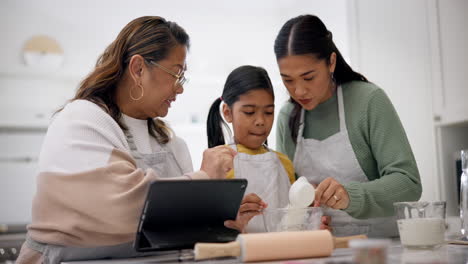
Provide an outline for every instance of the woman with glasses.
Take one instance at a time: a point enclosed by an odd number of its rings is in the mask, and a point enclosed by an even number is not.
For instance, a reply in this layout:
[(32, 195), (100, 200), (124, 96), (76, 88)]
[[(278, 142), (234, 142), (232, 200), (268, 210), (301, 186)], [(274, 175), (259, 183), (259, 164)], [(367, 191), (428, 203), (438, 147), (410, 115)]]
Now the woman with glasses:
[(69, 260), (130, 257), (137, 254), (131, 248), (149, 182), (159, 179), (222, 179), (232, 167), (232, 160), (235, 152), (225, 145), (204, 151), (201, 169), (193, 173), (191, 158), (185, 142), (176, 136), (160, 118), (165, 117), (178, 95), (183, 93), (186, 54), (189, 47), (189, 37), (181, 27), (160, 17), (141, 17), (129, 22), (99, 58), (94, 69), (82, 82), (74, 98), (57, 113), (47, 132), (40, 156), (36, 195), (33, 202), (32, 221), (28, 228), (28, 236), (16, 263), (56, 263)]
[(417, 201), (420, 197), (422, 190), (418, 168), (402, 124), (391, 102), (383, 90), (352, 69), (346, 62), (333, 42), (332, 34), (318, 17), (311, 15), (305, 15), (291, 19), (285, 23), (279, 32), (274, 45), (274, 50), (282, 79), (291, 97), (289, 102), (281, 109), (277, 124), (277, 149), (293, 160), (294, 167), (298, 176), (306, 176), (312, 184), (317, 184), (315, 205), (327, 207), (325, 213), (331, 216), (331, 227), (336, 236), (363, 234), (371, 236), (397, 236), (396, 222), (394, 218), (393, 203), (400, 201)]

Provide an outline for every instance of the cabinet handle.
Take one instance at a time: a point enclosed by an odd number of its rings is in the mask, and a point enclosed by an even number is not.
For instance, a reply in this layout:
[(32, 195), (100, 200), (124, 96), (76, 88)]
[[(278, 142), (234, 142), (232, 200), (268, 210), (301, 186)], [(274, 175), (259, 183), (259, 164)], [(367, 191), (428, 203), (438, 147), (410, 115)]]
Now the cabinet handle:
[(434, 121), (438, 121), (436, 122), (441, 121), (441, 119), (442, 119), (440, 115), (435, 115), (434, 117)]
[(38, 161), (38, 158), (36, 157), (29, 156), (26, 156), (22, 157), (0, 157), (0, 163), (33, 163)]

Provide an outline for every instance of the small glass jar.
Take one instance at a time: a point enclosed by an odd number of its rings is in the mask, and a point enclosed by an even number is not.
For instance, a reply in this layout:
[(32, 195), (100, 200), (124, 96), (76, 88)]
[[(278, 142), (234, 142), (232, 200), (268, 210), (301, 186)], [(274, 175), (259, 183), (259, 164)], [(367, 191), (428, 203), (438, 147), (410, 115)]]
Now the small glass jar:
[(420, 201), (418, 202), (402, 202), (394, 203), (401, 243), (405, 248), (414, 249), (432, 249), (445, 243), (444, 235), (445, 231), (446, 202), (442, 201), (430, 202)]
[(388, 248), (391, 244), (391, 239), (354, 239), (349, 242), (349, 247), (353, 249), (354, 254), (354, 262), (361, 264), (387, 264), (387, 258)]
[(462, 150), (461, 152), (462, 174), (460, 178), (460, 208), (461, 228), (461, 232), (463, 237), (462, 240), (468, 241), (468, 150)]

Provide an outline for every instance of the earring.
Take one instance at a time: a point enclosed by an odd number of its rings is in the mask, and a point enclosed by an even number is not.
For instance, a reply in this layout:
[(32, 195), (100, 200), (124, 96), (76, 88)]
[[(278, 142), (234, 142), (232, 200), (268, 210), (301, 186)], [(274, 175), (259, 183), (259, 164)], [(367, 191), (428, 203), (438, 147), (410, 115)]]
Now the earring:
[(336, 80), (334, 76), (334, 72), (331, 72), (330, 75), (332, 83), (331, 81), (331, 87), (330, 89), (333, 94), (335, 92), (337, 87)]
[(130, 96), (132, 100), (137, 101), (141, 99), (143, 97), (144, 93), (144, 89), (142, 85), (143, 84), (138, 84), (137, 86), (141, 88), (141, 93), (140, 97), (137, 98), (133, 97), (132, 93), (133, 87), (130, 89)]
[(334, 72), (331, 72), (331, 76), (332, 82), (336, 84), (336, 80), (334, 76)]

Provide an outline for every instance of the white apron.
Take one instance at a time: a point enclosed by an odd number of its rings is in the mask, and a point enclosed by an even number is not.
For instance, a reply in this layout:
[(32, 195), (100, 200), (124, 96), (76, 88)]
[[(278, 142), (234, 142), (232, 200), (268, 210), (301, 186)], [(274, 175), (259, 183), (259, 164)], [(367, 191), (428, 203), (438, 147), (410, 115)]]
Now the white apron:
[[(346, 127), (342, 89), (340, 85), (337, 90), (340, 128), (339, 132), (321, 141), (313, 139), (306, 139), (303, 137), (304, 127), (304, 116), (305, 112), (302, 108), (300, 123), (294, 160), (294, 165), (297, 175), (306, 177), (311, 183), (318, 184), (327, 178), (332, 177), (343, 185), (350, 182), (367, 182), (369, 181), (359, 164), (351, 145)], [(334, 236), (345, 236), (363, 234), (374, 237), (383, 237), (396, 236), (398, 233), (395, 217), (381, 218), (375, 218), (363, 220), (356, 219), (352, 217), (343, 210), (337, 210), (326, 207), (323, 214), (331, 216), (331, 224)]]
[[(234, 177), (248, 179), (248, 184), (245, 194), (254, 193), (258, 195), (262, 200), (268, 204), (268, 208), (282, 208), (287, 206), (289, 202), (288, 194), (291, 184), (287, 173), (276, 153), (267, 148), (268, 152), (262, 154), (252, 155), (244, 153), (238, 153), (234, 159)], [(266, 231), (262, 215), (258, 215), (251, 219), (246, 228), (246, 232), (250, 233), (261, 232), (266, 232)], [(236, 144), (229, 144), (233, 149), (237, 151), (237, 147)]]
[(132, 157), (135, 159), (138, 168), (145, 170), (151, 168), (155, 171), (158, 177), (163, 178), (169, 178), (176, 177), (180, 176), (184, 174), (182, 169), (175, 157), (173, 153), (164, 145), (160, 145), (161, 149), (152, 153), (148, 154), (143, 154), (138, 151), (136, 146), (132, 135), (126, 130), (125, 133)]
[[(46, 244), (35, 241), (27, 236), (26, 242), (27, 246), (32, 249), (42, 253), (44, 257), (44, 264), (57, 264), (63, 261), (100, 259), (107, 258), (124, 258), (164, 254), (164, 253), (153, 252), (141, 253), (134, 250), (132, 242), (111, 246), (106, 246), (85, 248), (61, 246)], [(158, 177), (164, 178), (177, 177), (183, 175), (182, 170), (173, 153), (168, 150), (166, 146), (161, 146), (161, 150), (155, 152), (150, 154), (144, 154), (139, 152), (134, 142), (133, 137), (128, 130), (124, 131), (130, 150), (131, 155), (135, 160), (138, 168), (145, 170), (151, 168), (155, 171)]]

